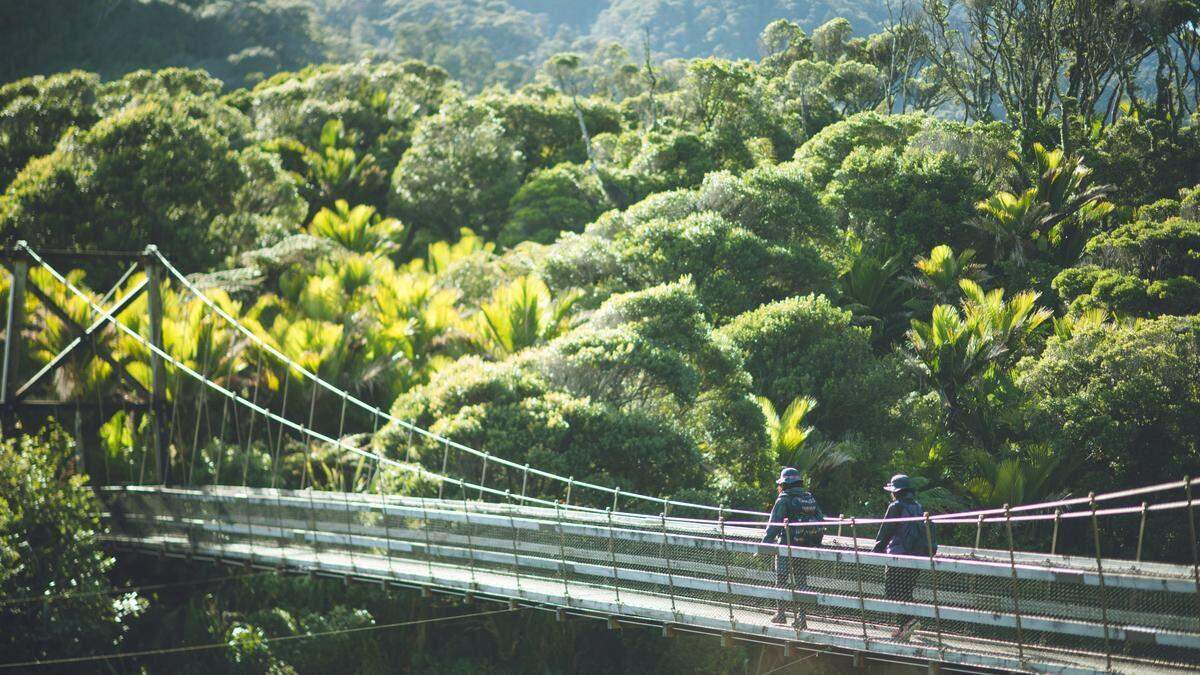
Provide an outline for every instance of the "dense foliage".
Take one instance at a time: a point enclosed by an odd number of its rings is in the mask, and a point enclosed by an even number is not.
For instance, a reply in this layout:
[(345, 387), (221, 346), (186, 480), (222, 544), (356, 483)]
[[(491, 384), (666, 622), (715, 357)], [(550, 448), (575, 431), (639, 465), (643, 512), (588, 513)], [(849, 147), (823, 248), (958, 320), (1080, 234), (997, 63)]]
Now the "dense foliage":
[(0, 443), (0, 599), (0, 642), (7, 662), (70, 657), (109, 651), (120, 642), (128, 626), (122, 625), (144, 608), (136, 593), (114, 594), (107, 574), (115, 562), (100, 545), (100, 509), (85, 476), (74, 471), (73, 441), (56, 426), (43, 432), (25, 435), (21, 429), (9, 429)]
[[(0, 87), (0, 239), (46, 247), (123, 248), (155, 243), (229, 312), (306, 368), (401, 417), (502, 458), (625, 490), (764, 509), (781, 464), (800, 467), (828, 513), (879, 514), (882, 482), (897, 471), (913, 474), (932, 508), (995, 506), (1179, 478), (1200, 471), (1200, 117), (1200, 5), (1184, 0), (1149, 3), (898, 1), (893, 3), (759, 2), (342, 1), (222, 3), (198, 1), (93, 3), (76, 18), (115, 29), (82, 39), (76, 22), (35, 45), (47, 28), (34, 21), (12, 30), (28, 49), (4, 71), (16, 80)], [(182, 294), (165, 291), (164, 343), (186, 365), (330, 435), (344, 432), (394, 458), (441, 470), (443, 448), (315, 397), (296, 373), (259, 360), (243, 339)], [(231, 465), (250, 482), (431, 493), (437, 488), (277, 434), (196, 446), (172, 437), (176, 467), (198, 481), (227, 479)], [(196, 603), (211, 625), (196, 635), (235, 642), (225, 661), (254, 669), (326, 669), (318, 655), (259, 645), (254, 636), (293, 634), (322, 624), (363, 625), (362, 599), (289, 606), (291, 588), (264, 590), (263, 608), (242, 607), (229, 617)], [(78, 413), (86, 463), (106, 481), (141, 478), (147, 443), (145, 416), (100, 405)], [(101, 361), (69, 360), (51, 384), (57, 394), (103, 401), (150, 382), (145, 348), (111, 331), (95, 339), (129, 374)], [(30, 295), (22, 372), (41, 367), (75, 336), (68, 322)], [(207, 403), (187, 376), (168, 368), (169, 391), (181, 429), (198, 426)], [(104, 46), (153, 19), (161, 11), (162, 40), (120, 61), (100, 58)], [(87, 305), (37, 270), (30, 277), (79, 324), (92, 320)], [(117, 277), (113, 270), (77, 269), (70, 278), (101, 293)], [(94, 513), (79, 501), (79, 513), (58, 513), (61, 528), (94, 529)], [(56, 436), (7, 441), (4, 450), (66, 445)], [(110, 642), (116, 608), (86, 607)], [(488, 484), (519, 491), (521, 475), (492, 468)], [(457, 455), (446, 471), (475, 479), (481, 466)], [(560, 499), (563, 486), (532, 480), (530, 493)], [(145, 297), (121, 316), (144, 329)], [(4, 575), (18, 568), (6, 538)], [(30, 517), (0, 510), (0, 524)], [(73, 11), (61, 1), (46, 16)]]

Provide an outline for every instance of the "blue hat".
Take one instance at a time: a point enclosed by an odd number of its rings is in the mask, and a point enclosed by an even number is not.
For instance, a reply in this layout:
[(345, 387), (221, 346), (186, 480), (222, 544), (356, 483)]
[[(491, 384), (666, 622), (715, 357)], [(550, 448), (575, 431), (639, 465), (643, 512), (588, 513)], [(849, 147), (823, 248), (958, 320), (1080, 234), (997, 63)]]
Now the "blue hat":
[(883, 489), (889, 492), (895, 493), (905, 490), (913, 490), (915, 489), (909, 476), (904, 474), (897, 474), (892, 477)]
[(781, 470), (779, 479), (776, 481), (777, 485), (786, 485), (800, 482), (803, 480), (800, 472), (794, 468), (787, 467)]

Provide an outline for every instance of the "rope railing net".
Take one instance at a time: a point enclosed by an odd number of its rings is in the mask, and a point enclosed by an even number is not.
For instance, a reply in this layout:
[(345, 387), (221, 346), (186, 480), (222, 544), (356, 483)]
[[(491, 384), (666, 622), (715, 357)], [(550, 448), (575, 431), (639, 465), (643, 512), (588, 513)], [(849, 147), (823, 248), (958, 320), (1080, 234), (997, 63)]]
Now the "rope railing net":
[[(788, 528), (822, 527), (827, 533), (820, 548), (759, 545), (764, 522), (721, 507), (704, 507), (732, 519), (690, 518), (668, 511), (678, 504), (661, 498), (659, 514), (631, 513), (539, 496), (526, 488), (534, 470), (481, 453), (477, 480), (447, 475), (448, 441), (437, 473), (416, 462), (389, 458), (364, 446), (390, 416), (370, 406), (370, 433), (347, 434), (347, 412), (353, 396), (308, 373), (288, 359), (272, 371), (270, 343), (210, 341), (204, 350), (180, 358), (143, 335), (134, 319), (122, 320), (31, 251), (31, 258), (148, 356), (158, 356), (174, 385), (167, 430), (184, 487), (112, 486), (103, 489), (114, 543), (172, 554), (431, 585), (723, 630), (763, 634), (843, 647), (927, 658), (950, 654), (960, 663), (1015, 669), (1025, 664), (1194, 664), (1200, 661), (1200, 567), (1197, 563), (1191, 480), (1037, 504), (933, 516), (930, 525), (964, 531), (973, 548), (943, 546), (936, 557), (918, 558), (872, 553), (869, 539), (879, 519), (838, 519)], [(780, 602), (790, 609), (803, 608), (811, 620), (799, 631), (766, 622)], [(924, 627), (912, 642), (889, 637), (899, 617), (919, 616)], [(224, 371), (220, 357), (247, 346), (241, 378)], [(144, 459), (125, 483), (161, 482)], [(889, 589), (897, 575), (907, 575), (913, 594), (899, 599)], [(771, 566), (781, 556), (799, 573), (777, 577)], [(622, 501), (640, 497), (597, 486)], [(1161, 545), (1144, 547), (1148, 531)], [(271, 398), (263, 383), (276, 376)], [(190, 400), (181, 393), (185, 384), (195, 390)]]

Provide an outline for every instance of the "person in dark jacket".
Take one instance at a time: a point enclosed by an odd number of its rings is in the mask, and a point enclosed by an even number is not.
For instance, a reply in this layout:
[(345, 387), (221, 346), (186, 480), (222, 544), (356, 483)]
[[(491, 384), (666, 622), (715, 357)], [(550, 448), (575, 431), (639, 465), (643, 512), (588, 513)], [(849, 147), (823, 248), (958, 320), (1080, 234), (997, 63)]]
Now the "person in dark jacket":
[[(824, 520), (824, 516), (814, 496), (801, 486), (802, 476), (796, 469), (789, 467), (783, 469), (777, 482), (778, 494), (771, 512), (770, 520), (762, 542), (789, 546), (820, 546), (823, 535), (823, 527), (784, 526), (783, 522), (798, 523)], [(803, 559), (789, 556), (787, 551), (782, 551), (776, 556), (775, 565), (778, 586), (791, 591), (807, 585)], [(805, 614), (796, 603), (788, 603), (778, 599), (776, 615), (772, 618), (772, 623), (787, 623), (787, 605), (791, 605), (796, 617), (793, 625), (798, 628), (804, 628), (806, 624)]]
[[(878, 533), (873, 550), (877, 553), (929, 556), (931, 547), (936, 553), (936, 543), (930, 541), (924, 523), (915, 521), (898, 523), (883, 522)], [(916, 491), (909, 476), (897, 473), (883, 488), (890, 493), (892, 500), (884, 516), (885, 520), (920, 517), (925, 514), (924, 508), (916, 499)], [(888, 600), (912, 602), (918, 572), (916, 568), (889, 566), (885, 570), (885, 595)], [(921, 627), (919, 620), (914, 616), (900, 615), (899, 626), (891, 637), (897, 640), (906, 640)]]

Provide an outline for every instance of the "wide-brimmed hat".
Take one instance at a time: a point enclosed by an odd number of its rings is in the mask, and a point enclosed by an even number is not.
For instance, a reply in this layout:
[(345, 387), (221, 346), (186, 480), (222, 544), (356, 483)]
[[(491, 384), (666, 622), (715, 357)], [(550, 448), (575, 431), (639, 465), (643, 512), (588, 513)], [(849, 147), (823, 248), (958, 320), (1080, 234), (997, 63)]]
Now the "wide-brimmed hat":
[(913, 490), (914, 488), (911, 480), (909, 476), (904, 474), (897, 474), (892, 477), (887, 484), (883, 485), (884, 490), (894, 493), (906, 490)]
[(781, 472), (778, 480), (776, 481), (777, 485), (785, 485), (802, 482), (802, 475), (797, 469), (790, 467), (785, 467)]

